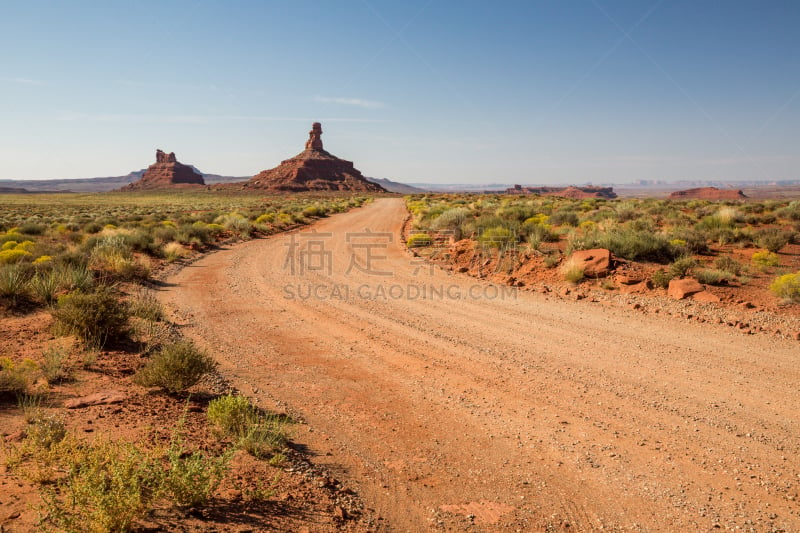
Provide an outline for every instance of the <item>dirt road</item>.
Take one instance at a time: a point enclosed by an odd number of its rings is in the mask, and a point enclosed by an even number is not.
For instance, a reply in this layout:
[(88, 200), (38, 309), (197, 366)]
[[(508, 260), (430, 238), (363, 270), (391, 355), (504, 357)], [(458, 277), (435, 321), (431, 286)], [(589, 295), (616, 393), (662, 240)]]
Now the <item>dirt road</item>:
[(354, 487), (383, 520), (375, 529), (398, 531), (538, 531), (543, 530), (706, 531), (714, 528), (800, 531), (800, 344), (766, 336), (747, 336), (725, 329), (586, 302), (563, 301), (527, 292), (516, 293), (461, 275), (453, 275), (415, 262), (405, 249), (399, 234), (406, 213), (401, 199), (381, 199), (366, 207), (316, 223), (312, 230), (243, 243), (205, 257), (174, 275), (160, 296), (192, 337), (210, 348), (237, 387), (267, 403), (300, 415), (307, 424), (297, 427), (294, 439), (308, 444), (318, 458)]

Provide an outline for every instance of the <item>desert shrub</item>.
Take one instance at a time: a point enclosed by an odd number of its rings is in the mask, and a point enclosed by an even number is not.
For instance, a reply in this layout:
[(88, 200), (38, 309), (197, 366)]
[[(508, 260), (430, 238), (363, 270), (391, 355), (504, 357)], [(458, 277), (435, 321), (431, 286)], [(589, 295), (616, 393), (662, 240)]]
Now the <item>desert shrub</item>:
[(753, 253), (751, 260), (754, 265), (764, 268), (769, 267), (775, 267), (780, 265), (780, 260), (779, 256), (775, 253), (768, 251), (764, 250)]
[(94, 275), (86, 264), (76, 263), (78, 264), (63, 262), (57, 265), (53, 271), (53, 275), (58, 279), (58, 290), (77, 291), (88, 291), (94, 286)]
[(406, 243), (409, 248), (428, 246), (432, 245), (432, 238), (426, 233), (417, 233), (409, 235)]
[(16, 305), (21, 299), (25, 297), (27, 292), (28, 278), (26, 271), (19, 265), (0, 265), (0, 295), (11, 300), (12, 305)]
[(737, 276), (741, 275), (744, 269), (744, 265), (743, 265), (731, 257), (727, 255), (722, 255), (717, 258), (714, 263), (714, 266), (718, 269), (730, 272)]
[(26, 445), (35, 449), (50, 450), (63, 441), (67, 434), (66, 425), (63, 419), (56, 415), (45, 415), (40, 409), (36, 416), (30, 419), (28, 425), (25, 430), (26, 439)]
[(581, 262), (572, 260), (574, 258), (570, 258), (561, 266), (561, 273), (565, 281), (573, 283), (579, 283), (584, 277), (584, 268)]
[(241, 435), (257, 413), (256, 408), (251, 404), (247, 398), (239, 395), (228, 394), (210, 401), (207, 410), (207, 418), (224, 436)]
[(496, 226), (485, 229), (480, 235), (478, 240), (481, 245), (485, 247), (501, 248), (505, 248), (513, 245), (517, 240), (515, 233), (509, 228), (501, 226)]
[(47, 229), (47, 226), (43, 224), (35, 222), (27, 222), (18, 227), (19, 233), (27, 235), (40, 235), (44, 234)]
[(15, 363), (10, 359), (3, 356), (0, 360), (0, 397), (8, 394), (17, 395), (21, 395), (27, 392), (32, 385), (39, 368), (33, 360), (26, 359), (19, 363)]
[(652, 274), (651, 279), (654, 286), (658, 288), (666, 288), (669, 286), (669, 282), (673, 279), (672, 275), (663, 269), (658, 269)]
[(86, 344), (102, 347), (110, 340), (118, 339), (125, 334), (129, 311), (127, 305), (119, 299), (118, 295), (109, 287), (101, 287), (93, 292), (86, 292), (76, 291), (59, 297), (57, 307), (52, 311), (56, 332), (62, 335), (75, 335)]
[(795, 273), (790, 273), (778, 277), (770, 284), (770, 290), (778, 297), (793, 303), (800, 303), (800, 272)]
[(255, 221), (256, 224), (270, 224), (274, 222), (275, 220), (275, 213), (266, 213), (257, 217)]
[(463, 224), (468, 220), (470, 213), (468, 209), (461, 207), (446, 210), (434, 220), (431, 225), (431, 229), (435, 231), (452, 231), (456, 240), (461, 239), (463, 234)]
[(669, 266), (669, 273), (672, 278), (682, 278), (688, 276), (698, 264), (696, 260), (690, 256), (685, 256), (677, 259)]
[(58, 345), (50, 345), (45, 348), (42, 353), (43, 359), (41, 366), (41, 370), (45, 378), (49, 384), (53, 384), (70, 380), (72, 376), (72, 369), (69, 360), (69, 351), (66, 347)]
[(278, 415), (263, 415), (259, 414), (246, 429), (245, 433), (238, 440), (237, 446), (243, 449), (252, 455), (257, 458), (266, 458), (276, 451), (284, 447), (287, 441), (284, 421)]
[(686, 248), (686, 253), (699, 254), (708, 252), (708, 247), (706, 235), (697, 229), (684, 226), (673, 229), (670, 236), (672, 240), (679, 240), (683, 242), (682, 246)]
[(165, 244), (162, 251), (165, 259), (169, 262), (173, 262), (181, 258), (188, 256), (190, 252), (183, 245), (178, 242), (173, 241)]
[(211, 456), (199, 451), (188, 453), (184, 450), (184, 443), (180, 435), (183, 423), (179, 422), (178, 429), (171, 441), (166, 457), (168, 466), (163, 476), (160, 489), (164, 494), (178, 505), (184, 507), (196, 507), (207, 503), (220, 484), (228, 471), (232, 453), (228, 452), (218, 457)]
[(174, 241), (178, 233), (177, 228), (173, 225), (159, 225), (153, 228), (152, 233), (154, 245), (158, 247), (168, 242)]
[(234, 439), (237, 447), (244, 449), (256, 457), (261, 458), (266, 457), (286, 444), (285, 423), (277, 416), (262, 413), (244, 397), (230, 394), (213, 400), (209, 404), (207, 414), (208, 419), (217, 429), (223, 435)]
[(196, 384), (201, 378), (215, 369), (216, 364), (211, 357), (199, 349), (190, 341), (182, 340), (163, 346), (134, 376), (134, 382), (146, 387), (159, 387), (171, 393), (177, 393), (183, 391)]
[(252, 229), (252, 225), (248, 219), (238, 213), (230, 213), (230, 214), (222, 216), (217, 222), (221, 224), (224, 228), (226, 230), (236, 234), (241, 238), (245, 239), (250, 236)]
[(99, 439), (91, 445), (86, 445), (68, 436), (54, 448), (58, 453), (57, 466), (67, 474), (57, 480), (54, 488), (45, 487), (42, 493), (48, 523), (56, 528), (65, 531), (82, 531), (96, 533), (129, 531), (135, 522), (149, 511), (154, 501), (162, 495), (161, 480), (163, 476), (160, 459), (153, 454), (148, 454), (131, 443), (112, 442), (106, 439)]
[(149, 271), (141, 262), (137, 262), (130, 247), (126, 243), (123, 235), (113, 235), (100, 238), (91, 250), (89, 264), (90, 268), (119, 279), (146, 278)]
[(701, 283), (711, 285), (719, 285), (724, 284), (734, 278), (734, 274), (723, 270), (715, 269), (699, 269), (694, 272), (695, 278)]
[(20, 248), (15, 247), (15, 248), (8, 249), (0, 251), (0, 265), (7, 264), (15, 263), (19, 262), (25, 258), (31, 257), (32, 254), (30, 252)]
[(37, 300), (47, 305), (51, 304), (55, 301), (57, 293), (59, 289), (59, 281), (57, 275), (53, 271), (49, 272), (40, 272), (35, 274), (28, 282), (28, 287), (32, 296)]
[(570, 237), (568, 245), (568, 251), (598, 248), (604, 248), (609, 250), (614, 254), (629, 260), (638, 260), (647, 259), (657, 261), (665, 261), (674, 258), (674, 251), (667, 239), (664, 235), (651, 232), (616, 227), (606, 231), (593, 231), (582, 236), (574, 232)]
[(546, 256), (543, 261), (544, 266), (549, 269), (555, 268), (561, 262), (561, 258), (560, 254), (552, 254)]
[(560, 210), (553, 212), (550, 216), (549, 221), (552, 225), (556, 226), (565, 225), (575, 227), (579, 226), (579, 217), (575, 212), (567, 210)]
[(560, 237), (559, 233), (553, 229), (551, 225), (543, 223), (528, 222), (532, 219), (528, 219), (523, 224), (521, 228), (521, 232), (527, 239), (529, 243), (552, 242), (557, 242)]
[(758, 231), (755, 238), (755, 241), (758, 246), (771, 252), (776, 253), (782, 248), (791, 242), (794, 235), (792, 231), (787, 231), (776, 228), (766, 228)]
[(789, 220), (796, 221), (800, 221), (800, 201), (796, 200), (791, 202), (785, 207), (777, 210), (776, 215)]
[(163, 318), (163, 309), (160, 303), (151, 291), (145, 289), (140, 287), (133, 295), (129, 304), (129, 308), (131, 315), (145, 320), (154, 321), (161, 321)]

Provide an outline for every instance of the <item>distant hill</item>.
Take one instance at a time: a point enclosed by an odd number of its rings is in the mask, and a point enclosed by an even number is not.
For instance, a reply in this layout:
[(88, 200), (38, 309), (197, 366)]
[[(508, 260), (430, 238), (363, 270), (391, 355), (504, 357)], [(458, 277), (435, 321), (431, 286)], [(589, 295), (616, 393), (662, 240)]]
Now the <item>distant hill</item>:
[(427, 192), (427, 190), (402, 183), (397, 182), (384, 178), (365, 177), (368, 181), (375, 183), (381, 186), (389, 192), (403, 194), (415, 194)]
[[(122, 176), (72, 179), (15, 180), (0, 180), (0, 192), (29, 192), (77, 192), (81, 193), (96, 192), (105, 192), (115, 190), (141, 179), (147, 169), (141, 169)], [(207, 185), (244, 181), (248, 180), (250, 176), (244, 177), (224, 176), (216, 174), (207, 174), (200, 172)], [(18, 189), (15, 191), (4, 191), (4, 189)]]

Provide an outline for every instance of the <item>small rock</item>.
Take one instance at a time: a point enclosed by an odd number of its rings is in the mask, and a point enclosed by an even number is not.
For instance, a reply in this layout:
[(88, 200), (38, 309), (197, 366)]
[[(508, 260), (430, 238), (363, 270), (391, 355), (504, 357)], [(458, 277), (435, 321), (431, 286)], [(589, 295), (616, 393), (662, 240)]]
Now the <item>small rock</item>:
[(704, 287), (697, 280), (690, 278), (684, 278), (686, 279), (671, 280), (667, 292), (668, 296), (674, 299), (680, 300), (697, 293), (704, 291)]
[(70, 399), (64, 402), (64, 407), (68, 409), (74, 409), (87, 407), (96, 405), (100, 405), (120, 403), (126, 400), (127, 396), (123, 392), (117, 391), (102, 391), (82, 397)]
[(703, 303), (716, 303), (720, 302), (720, 298), (716, 295), (707, 290), (705, 290), (694, 294), (692, 297), (693, 300)]

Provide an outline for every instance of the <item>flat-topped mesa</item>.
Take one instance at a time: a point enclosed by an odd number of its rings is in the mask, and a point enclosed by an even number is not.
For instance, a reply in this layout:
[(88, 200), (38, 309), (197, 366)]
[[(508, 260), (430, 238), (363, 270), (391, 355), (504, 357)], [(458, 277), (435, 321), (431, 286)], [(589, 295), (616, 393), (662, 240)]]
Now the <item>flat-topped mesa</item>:
[(732, 189), (719, 189), (715, 187), (702, 187), (673, 192), (669, 195), (668, 199), (689, 199), (712, 200), (741, 200), (749, 198), (740, 190)]
[(368, 181), (354, 166), (352, 162), (341, 159), (324, 150), (321, 138), (322, 128), (320, 122), (314, 122), (304, 151), (289, 159), (282, 161), (280, 165), (274, 168), (260, 172), (242, 186), (246, 189), (261, 189), (290, 192), (321, 191), (386, 192), (381, 186)]
[(205, 185), (204, 177), (191, 166), (177, 162), (174, 152), (166, 153), (158, 148), (156, 152), (156, 162), (148, 167), (140, 179), (121, 188), (124, 191), (151, 189), (181, 188), (198, 185)]

